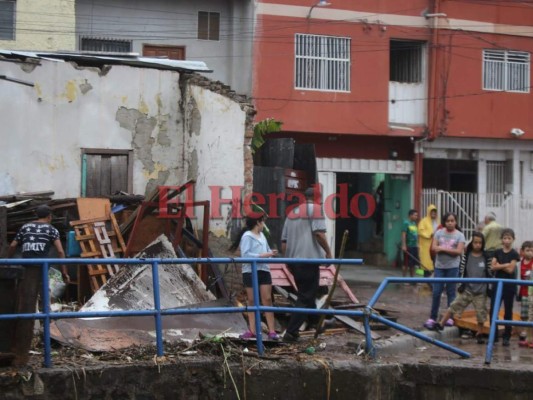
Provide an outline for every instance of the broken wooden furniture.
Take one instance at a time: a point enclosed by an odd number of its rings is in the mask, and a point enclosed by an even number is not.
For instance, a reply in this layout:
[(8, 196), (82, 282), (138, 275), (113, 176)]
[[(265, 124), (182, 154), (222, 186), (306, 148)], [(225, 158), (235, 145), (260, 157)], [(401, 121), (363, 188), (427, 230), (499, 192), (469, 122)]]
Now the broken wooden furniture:
[[(297, 292), (297, 286), (293, 276), (286, 264), (269, 264), (272, 280), (272, 284), (275, 290), (284, 297), (296, 301), (296, 295), (294, 294), (285, 289), (291, 289)], [(327, 287), (332, 286), (336, 270), (333, 264), (328, 266), (320, 266), (320, 287)], [(361, 333), (365, 332), (363, 324), (347, 316), (333, 316), (338, 320), (345, 324), (350, 328), (356, 330)], [(337, 283), (342, 289), (353, 304), (357, 304), (360, 302), (339, 273)], [(372, 332), (373, 339), (377, 339), (381, 336)], [(323, 307), (320, 303), (318, 308)], [(334, 307), (328, 307), (330, 310)]]
[[(297, 286), (293, 276), (286, 264), (269, 264), (269, 266), (272, 278), (272, 286), (291, 287), (297, 292)], [(320, 266), (320, 286), (331, 286), (335, 275), (335, 266), (331, 265), (327, 266)], [(340, 274), (338, 275), (338, 284), (346, 294), (351, 301), (351, 302), (356, 304), (360, 302), (355, 295), (350, 289)]]
[[(74, 228), (76, 239), (79, 243), (82, 250), (80, 256), (83, 258), (118, 258), (123, 257), (126, 251), (126, 247), (116, 220), (113, 214), (109, 214), (109, 217), (101, 217), (77, 221), (73, 221), (69, 224)], [(91, 289), (94, 293), (96, 291), (107, 282), (108, 277), (114, 275), (119, 269), (119, 265), (100, 265), (87, 265), (87, 272), (89, 276)]]
[[(160, 186), (148, 197), (149, 201), (143, 201), (132, 215), (133, 222), (126, 248), (125, 256), (131, 256), (138, 253), (146, 246), (160, 235), (165, 234), (170, 240), (179, 257), (189, 257), (183, 252), (184, 239), (195, 246), (200, 251), (194, 255), (207, 258), (212, 256), (208, 248), (209, 236), (210, 201), (192, 201), (188, 199), (182, 200), (178, 197), (188, 190), (192, 190), (195, 181), (191, 180), (180, 186)], [(213, 264), (203, 265), (199, 264), (197, 273), (210, 290), (214, 284), (217, 297), (229, 298), (229, 294), (223, 280), (222, 275), (217, 265)], [(203, 218), (201, 222), (202, 230), (202, 239), (197, 239), (194, 234), (191, 222), (188, 215), (196, 207), (203, 207)], [(128, 230), (132, 222), (128, 220), (123, 227), (123, 231)]]

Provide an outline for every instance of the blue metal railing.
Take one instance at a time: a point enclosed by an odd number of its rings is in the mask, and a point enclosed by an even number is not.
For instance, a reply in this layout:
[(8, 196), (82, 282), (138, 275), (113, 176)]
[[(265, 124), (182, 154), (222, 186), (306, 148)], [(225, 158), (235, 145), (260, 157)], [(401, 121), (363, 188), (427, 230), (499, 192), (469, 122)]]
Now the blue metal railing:
[[(373, 296), (368, 303), (367, 308), (372, 309), (388, 284), (393, 283), (402, 283), (406, 282), (415, 283), (483, 283), (496, 285), (496, 289), (493, 293), (495, 307), (494, 305), (493, 313), (490, 317), (490, 330), (485, 359), (485, 364), (491, 363), (496, 332), (498, 325), (511, 326), (521, 326), (533, 328), (533, 321), (499, 320), (498, 316), (501, 306), (504, 284), (531, 286), (533, 285), (533, 281), (504, 279), (498, 278), (385, 278), (380, 285)], [(388, 325), (409, 334), (465, 357), (470, 357), (470, 354), (465, 352), (459, 353), (457, 349), (442, 342), (434, 340), (417, 332), (401, 326), (396, 326), (392, 323), (388, 323)], [(372, 338), (367, 333), (366, 344), (366, 349), (367, 353), (372, 354), (373, 350), (372, 343)], [(385, 323), (383, 318), (376, 315), (371, 315), (372, 319)]]
[[(418, 283), (454, 282), (493, 283), (498, 282), (495, 303), (500, 305), (503, 283), (533, 284), (526, 281), (487, 279), (445, 278), (386, 278), (380, 285), (366, 307), (360, 310), (309, 309), (303, 308), (261, 306), (257, 273), (257, 262), (265, 263), (265, 259), (251, 258), (185, 258), (163, 259), (70, 259), (0, 259), (0, 265), (42, 265), (43, 305), (43, 313), (11, 314), (0, 315), (0, 320), (19, 319), (43, 319), (44, 366), (51, 367), (51, 350), (50, 323), (52, 319), (106, 317), (142, 316), (153, 315), (155, 320), (157, 356), (163, 356), (162, 316), (168, 315), (255, 312), (255, 318), (258, 354), (263, 355), (264, 347), (261, 329), (261, 312), (338, 315), (363, 318), (365, 333), (365, 352), (373, 357), (375, 353), (371, 335), (370, 320), (374, 320), (469, 359), (470, 354), (412, 329), (384, 318), (374, 311), (374, 306), (388, 284), (405, 282)], [(154, 308), (150, 310), (72, 312), (51, 312), (50, 308), (48, 268), (52, 265), (63, 264), (87, 265), (92, 264), (152, 265)], [(207, 263), (228, 264), (238, 264), (251, 263), (254, 300), (253, 306), (239, 307), (221, 307), (199, 308), (161, 309), (158, 264), (209, 264)], [(295, 259), (278, 258), (269, 260), (278, 263), (330, 264), (333, 260), (323, 259)], [(490, 364), (496, 324), (512, 324), (508, 321), (496, 321), (498, 308), (493, 315), (486, 362)], [(359, 265), (364, 262), (360, 259), (337, 259), (333, 261), (337, 265)], [(529, 323), (514, 321), (514, 325), (533, 326), (533, 322)]]

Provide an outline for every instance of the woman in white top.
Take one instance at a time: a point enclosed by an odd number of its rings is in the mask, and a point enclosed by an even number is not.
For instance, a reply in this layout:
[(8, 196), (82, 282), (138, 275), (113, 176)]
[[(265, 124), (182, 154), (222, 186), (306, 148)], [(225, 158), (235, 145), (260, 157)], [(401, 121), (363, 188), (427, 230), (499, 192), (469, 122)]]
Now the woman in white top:
[[(277, 255), (277, 250), (271, 250), (265, 237), (262, 232), (265, 225), (265, 215), (261, 215), (257, 218), (247, 217), (245, 226), (230, 249), (235, 251), (238, 245), (242, 258), (269, 258)], [(259, 289), (262, 306), (272, 306), (272, 281), (268, 264), (264, 263), (257, 263)], [(248, 305), (253, 306), (254, 302), (252, 283), (252, 269), (250, 264), (243, 264), (242, 268), (243, 280), (247, 295), (247, 301)], [(274, 314), (266, 311), (265, 316), (269, 332), (267, 337), (272, 340), (278, 340), (279, 336), (275, 331)], [(249, 312), (248, 316), (249, 330), (242, 334), (239, 338), (246, 339), (250, 339), (255, 338), (256, 334), (255, 329), (255, 316), (254, 312)]]

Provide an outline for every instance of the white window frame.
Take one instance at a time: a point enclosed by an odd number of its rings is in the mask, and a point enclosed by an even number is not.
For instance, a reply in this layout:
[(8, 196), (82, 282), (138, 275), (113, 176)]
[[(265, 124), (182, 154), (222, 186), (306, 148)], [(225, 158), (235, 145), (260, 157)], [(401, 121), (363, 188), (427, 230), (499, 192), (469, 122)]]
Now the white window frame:
[(294, 79), (295, 89), (331, 92), (350, 92), (351, 78), (351, 37), (342, 37), (321, 35), (303, 34), (297, 33), (295, 36), (295, 60)]
[(483, 50), (483, 64), (482, 84), (483, 90), (494, 91), (501, 91), (519, 93), (530, 93), (530, 62), (531, 58), (529, 52), (519, 51), (488, 49)]
[(11, 18), (11, 22), (12, 28), (11, 35), (9, 35), (7, 30), (0, 35), (0, 40), (3, 41), (12, 41), (16, 40), (16, 19), (17, 5), (17, 1), (15, 0), (0, 0), (0, 2), (7, 4), (12, 4)]

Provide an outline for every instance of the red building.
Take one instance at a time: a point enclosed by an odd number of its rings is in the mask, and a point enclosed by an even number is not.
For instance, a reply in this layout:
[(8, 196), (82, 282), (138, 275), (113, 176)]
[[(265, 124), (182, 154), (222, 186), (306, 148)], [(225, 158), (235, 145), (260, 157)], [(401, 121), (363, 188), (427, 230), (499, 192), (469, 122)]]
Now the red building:
[[(477, 203), (468, 209), (461, 205), (460, 221), (470, 231), (486, 211), (507, 212), (502, 207), (504, 196), (533, 196), (533, 146), (533, 97), (531, 93), (531, 53), (533, 49), (533, 6), (513, 0), (503, 1), (454, 0), (368, 1), (331, 0), (331, 4), (306, 0), (274, 0), (258, 2), (255, 33), (253, 95), (260, 120), (269, 117), (283, 121), (283, 137), (292, 137), (299, 143), (315, 143), (318, 174), (326, 195), (337, 191), (337, 184), (347, 183), (351, 194), (362, 191), (375, 193), (382, 181), (384, 189), (383, 215), (373, 219), (350, 219), (330, 221), (332, 232), (351, 229), (351, 250), (385, 252), (389, 261), (394, 257), (401, 224), (409, 209), (425, 207), (430, 198), (427, 189), (474, 194)], [(382, 219), (384, 229), (375, 229)]]

